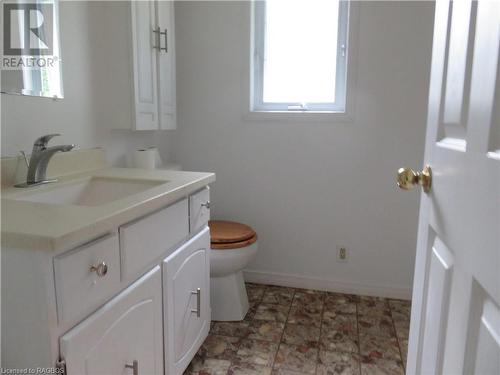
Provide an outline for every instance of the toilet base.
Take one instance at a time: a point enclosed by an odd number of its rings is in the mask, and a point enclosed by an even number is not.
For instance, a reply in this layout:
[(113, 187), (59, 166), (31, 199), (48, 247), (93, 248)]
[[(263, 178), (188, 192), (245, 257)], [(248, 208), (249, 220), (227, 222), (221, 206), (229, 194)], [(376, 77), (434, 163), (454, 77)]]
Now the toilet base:
[(249, 309), (249, 303), (244, 281), (242, 271), (237, 272), (226, 276), (216, 277), (211, 277), (211, 301), (212, 321), (239, 321), (243, 320)]

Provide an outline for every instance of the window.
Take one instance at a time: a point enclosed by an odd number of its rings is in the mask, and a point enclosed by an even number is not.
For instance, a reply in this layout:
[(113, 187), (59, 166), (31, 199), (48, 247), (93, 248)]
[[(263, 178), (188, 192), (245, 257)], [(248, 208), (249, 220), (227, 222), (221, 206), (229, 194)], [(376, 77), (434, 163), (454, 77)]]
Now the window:
[(287, 112), (345, 112), (346, 104), (346, 82), (348, 2), (336, 0), (267, 0), (254, 2), (254, 36), (252, 107), (252, 111)]

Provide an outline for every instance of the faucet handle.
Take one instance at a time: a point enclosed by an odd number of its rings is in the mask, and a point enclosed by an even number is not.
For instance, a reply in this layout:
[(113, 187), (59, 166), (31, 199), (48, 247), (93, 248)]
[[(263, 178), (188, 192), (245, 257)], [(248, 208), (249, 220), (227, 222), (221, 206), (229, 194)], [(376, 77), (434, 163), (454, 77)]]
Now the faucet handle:
[(59, 136), (62, 134), (56, 133), (52, 134), (50, 134), (42, 136), (35, 140), (33, 147), (34, 150), (41, 150), (45, 149), (48, 143), (53, 137)]

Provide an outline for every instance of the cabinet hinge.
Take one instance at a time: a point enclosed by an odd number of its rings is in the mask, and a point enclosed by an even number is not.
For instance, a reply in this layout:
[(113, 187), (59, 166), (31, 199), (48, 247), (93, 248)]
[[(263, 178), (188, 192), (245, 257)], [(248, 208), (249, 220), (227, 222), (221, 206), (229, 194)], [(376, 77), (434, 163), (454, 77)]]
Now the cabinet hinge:
[(67, 374), (66, 369), (66, 363), (64, 359), (60, 359), (56, 361), (55, 367), (58, 372), (56, 373), (60, 375), (65, 375)]

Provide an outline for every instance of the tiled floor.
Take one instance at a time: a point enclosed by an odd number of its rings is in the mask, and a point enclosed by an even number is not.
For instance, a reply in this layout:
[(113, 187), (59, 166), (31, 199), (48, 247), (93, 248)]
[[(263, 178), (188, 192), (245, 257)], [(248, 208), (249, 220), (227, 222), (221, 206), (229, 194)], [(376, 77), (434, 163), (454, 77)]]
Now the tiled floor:
[(214, 322), (209, 336), (185, 373), (198, 375), (277, 374), (295, 375), (302, 374), (360, 374), (364, 375), (387, 374), (404, 374), (408, 337), (410, 309), (410, 302), (372, 297), (367, 297), (253, 284), (246, 284), (251, 308), (243, 322)]

